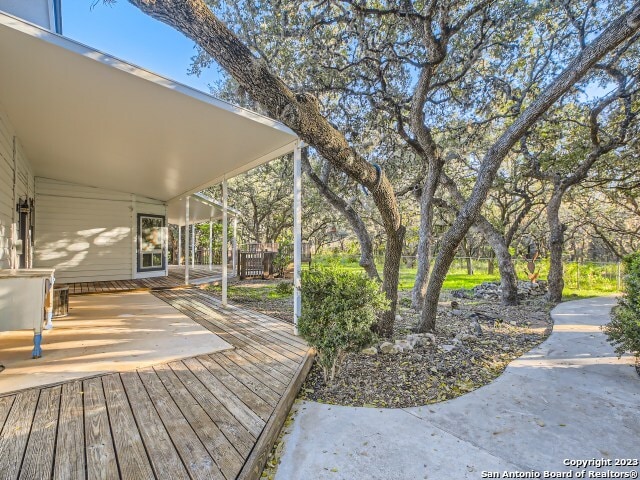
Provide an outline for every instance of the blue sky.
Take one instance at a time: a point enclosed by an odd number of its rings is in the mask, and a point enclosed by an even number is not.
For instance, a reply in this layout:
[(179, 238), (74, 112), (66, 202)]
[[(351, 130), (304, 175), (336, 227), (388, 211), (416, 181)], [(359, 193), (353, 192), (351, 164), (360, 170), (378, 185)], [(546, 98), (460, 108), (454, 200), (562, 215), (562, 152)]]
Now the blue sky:
[(215, 82), (218, 77), (217, 68), (210, 68), (199, 77), (187, 74), (191, 61), (191, 57), (197, 53), (192, 41), (170, 27), (143, 14), (125, 0), (119, 0), (113, 5), (106, 5), (100, 0), (92, 9), (93, 0), (62, 0), (63, 31), (64, 35), (96, 49), (208, 93), (209, 89), (208, 85)]

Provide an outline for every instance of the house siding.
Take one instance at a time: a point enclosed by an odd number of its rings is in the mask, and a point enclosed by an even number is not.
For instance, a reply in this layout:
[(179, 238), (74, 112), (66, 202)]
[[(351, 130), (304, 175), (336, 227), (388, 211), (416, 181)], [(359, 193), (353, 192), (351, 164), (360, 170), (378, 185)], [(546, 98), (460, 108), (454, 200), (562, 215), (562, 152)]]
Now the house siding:
[[(134, 195), (38, 177), (36, 181), (36, 212), (35, 253), (34, 266), (41, 268), (55, 268), (58, 282), (76, 282), (118, 280), (135, 278), (136, 242), (136, 221), (138, 212), (166, 215), (166, 207), (163, 202)], [(164, 275), (164, 272), (155, 272), (155, 275)]]
[(33, 198), (35, 189), (33, 172), (24, 152), (7, 116), (0, 110), (0, 268), (13, 268), (16, 261), (14, 242), (17, 237), (17, 223), (16, 205), (18, 199), (26, 197)]

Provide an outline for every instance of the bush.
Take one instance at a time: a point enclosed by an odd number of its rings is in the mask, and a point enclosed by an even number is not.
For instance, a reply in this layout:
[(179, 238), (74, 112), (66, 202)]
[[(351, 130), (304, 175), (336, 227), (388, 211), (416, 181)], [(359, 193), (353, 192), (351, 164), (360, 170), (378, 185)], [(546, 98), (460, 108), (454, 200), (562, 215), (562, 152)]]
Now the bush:
[(626, 352), (630, 352), (635, 356), (637, 361), (640, 360), (640, 251), (628, 256), (624, 259), (626, 274), (624, 282), (625, 284), (625, 293), (612, 313), (612, 321), (603, 328), (611, 344), (615, 346), (616, 353), (620, 356)]
[(293, 294), (293, 292), (294, 288), (292, 282), (288, 282), (284, 281), (286, 282), (281, 282), (276, 285), (275, 289), (274, 289), (277, 294), (282, 295), (288, 295)]
[(380, 292), (380, 283), (368, 278), (364, 273), (343, 271), (333, 268), (315, 268), (302, 273), (302, 313), (298, 323), (299, 334), (317, 350), (317, 361), (322, 368), (325, 383), (332, 383), (346, 352), (359, 350), (372, 344), (377, 339), (371, 329), (377, 319), (377, 314), (388, 309), (388, 302), (384, 294)]

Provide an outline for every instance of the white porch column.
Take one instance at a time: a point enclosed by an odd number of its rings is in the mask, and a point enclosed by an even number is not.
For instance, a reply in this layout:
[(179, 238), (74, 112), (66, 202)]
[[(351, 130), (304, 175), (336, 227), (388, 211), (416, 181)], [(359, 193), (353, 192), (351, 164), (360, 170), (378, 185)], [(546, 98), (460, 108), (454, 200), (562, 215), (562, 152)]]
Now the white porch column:
[(185, 285), (189, 285), (189, 207), (190, 197), (187, 196), (185, 206)]
[(178, 225), (178, 242), (177, 261), (177, 265), (181, 265), (182, 244), (182, 229), (181, 225)]
[(191, 249), (192, 266), (195, 267), (195, 258), (196, 254), (195, 247), (195, 222), (194, 222), (191, 227), (192, 227), (192, 232), (191, 230), (192, 237), (192, 241), (191, 245), (192, 251)]
[(297, 327), (299, 318), (301, 314), (301, 261), (302, 239), (302, 183), (301, 160), (301, 143), (297, 141), (294, 151), (294, 174), (293, 197), (293, 207), (294, 223), (293, 227), (294, 245), (294, 253), (293, 255), (294, 265), (294, 334), (298, 334)]
[(228, 196), (227, 181), (225, 177), (222, 184), (223, 190), (223, 221), (222, 244), (222, 305), (226, 307), (227, 305), (228, 269), (228, 211), (227, 199)]
[(212, 268), (212, 260), (213, 250), (212, 246), (213, 240), (212, 230), (213, 224), (212, 220), (210, 218), (209, 225), (209, 269), (211, 272)]
[(233, 226), (232, 249), (232, 276), (237, 275), (237, 220), (237, 216), (234, 216), (233, 221)]

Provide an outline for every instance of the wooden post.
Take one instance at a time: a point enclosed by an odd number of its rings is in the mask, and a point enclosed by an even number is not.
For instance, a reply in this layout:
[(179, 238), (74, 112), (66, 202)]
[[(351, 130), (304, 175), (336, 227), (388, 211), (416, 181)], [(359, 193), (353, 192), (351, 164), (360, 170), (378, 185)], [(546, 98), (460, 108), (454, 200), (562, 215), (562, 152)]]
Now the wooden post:
[(302, 241), (302, 182), (301, 159), (301, 143), (297, 141), (294, 151), (294, 174), (293, 197), (293, 213), (294, 217), (293, 221), (294, 251), (294, 311), (294, 334), (298, 334), (297, 327), (299, 318), (301, 314), (301, 263)]

